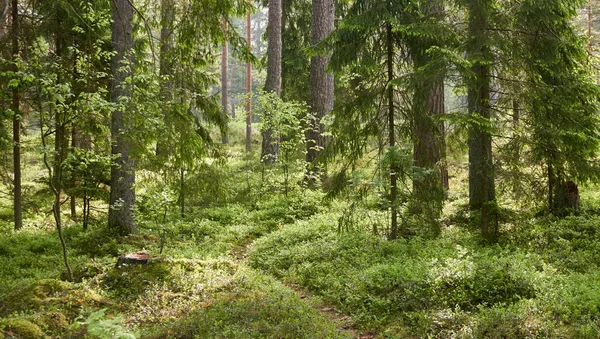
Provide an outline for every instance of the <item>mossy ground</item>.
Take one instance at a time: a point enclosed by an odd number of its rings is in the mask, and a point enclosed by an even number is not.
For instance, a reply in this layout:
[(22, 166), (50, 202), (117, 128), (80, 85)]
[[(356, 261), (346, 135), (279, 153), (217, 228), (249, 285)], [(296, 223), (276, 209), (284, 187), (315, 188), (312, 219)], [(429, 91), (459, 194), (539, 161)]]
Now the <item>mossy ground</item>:
[[(500, 241), (496, 246), (484, 243), (466, 208), (466, 179), (462, 166), (453, 167), (452, 192), (443, 210), (441, 234), (433, 239), (426, 230), (429, 226), (421, 220), (408, 220), (416, 236), (395, 241), (385, 241), (388, 214), (377, 205), (377, 197), (369, 197), (360, 204), (348, 203), (353, 199), (323, 200), (323, 194), (300, 187), (303, 168), (292, 169), (291, 189), (286, 196), (278, 167), (266, 168), (244, 156), (239, 146), (229, 148), (229, 162), (189, 176), (189, 207), (181, 218), (171, 192), (153, 173), (140, 173), (138, 222), (140, 234), (123, 238), (106, 229), (105, 214), (97, 212), (88, 232), (82, 231), (81, 219), (65, 217), (65, 234), (75, 281), (67, 283), (60, 246), (49, 215), (40, 202), (48, 200), (35, 170), (27, 172), (32, 191), (42, 196), (36, 203), (27, 205), (25, 230), (12, 232), (7, 208), (0, 209), (0, 227), (4, 234), (0, 239), (0, 337), (62, 338), (111, 337), (131, 335), (144, 338), (333, 338), (364, 334), (382, 338), (596, 338), (600, 336), (600, 196), (598, 187), (582, 187), (582, 214), (561, 219), (539, 215), (539, 209), (507, 200), (501, 202)], [(114, 268), (119, 254), (146, 250), (154, 260), (151, 265)], [(341, 313), (338, 320), (331, 317), (331, 308)], [(95, 209), (107, 208), (102, 202), (94, 202)]]

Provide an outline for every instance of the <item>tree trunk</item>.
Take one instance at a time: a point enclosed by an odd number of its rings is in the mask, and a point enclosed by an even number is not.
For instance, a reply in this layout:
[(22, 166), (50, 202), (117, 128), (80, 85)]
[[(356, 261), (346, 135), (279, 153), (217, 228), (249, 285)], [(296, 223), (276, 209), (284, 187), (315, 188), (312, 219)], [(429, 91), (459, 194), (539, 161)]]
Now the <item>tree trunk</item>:
[[(77, 138), (78, 138), (77, 128), (74, 126), (72, 126), (71, 131), (71, 147), (73, 150), (77, 147), (79, 146)], [(77, 213), (76, 202), (76, 197), (74, 196), (70, 196), (70, 212), (71, 216), (73, 219), (75, 218)], [(76, 185), (76, 182), (74, 177), (72, 175), (71, 186), (73, 189)]]
[[(443, 194), (442, 189), (448, 189), (448, 174), (445, 156), (445, 130), (443, 122), (435, 122), (436, 116), (445, 114), (444, 97), (444, 74), (442, 73), (433, 79), (427, 79), (417, 80), (413, 101), (413, 130), (414, 146), (413, 153), (415, 166), (421, 168), (429, 170), (435, 170), (436, 176), (428, 176), (413, 181), (413, 194), (417, 201), (414, 212), (418, 213), (422, 212), (421, 206), (425, 203), (443, 200)], [(431, 60), (426, 51), (437, 44), (436, 42), (420, 39), (411, 45), (414, 68), (418, 69), (428, 64)], [(428, 0), (423, 12), (426, 16), (441, 20), (444, 8), (442, 0)]]
[(133, 216), (133, 209), (135, 202), (135, 193), (134, 189), (135, 177), (134, 161), (130, 156), (130, 141), (127, 136), (128, 127), (124, 114), (125, 109), (119, 104), (121, 98), (131, 99), (132, 87), (124, 81), (133, 74), (133, 56), (132, 52), (133, 46), (132, 24), (133, 14), (133, 0), (112, 0), (112, 44), (116, 53), (112, 58), (111, 100), (118, 106), (111, 115), (111, 131), (112, 153), (115, 159), (111, 169), (111, 180), (110, 203), (108, 222), (110, 227), (119, 231), (123, 235), (138, 233)]
[[(252, 69), (252, 65), (250, 61), (247, 62), (246, 83), (246, 152), (251, 152), (252, 128), (251, 124), (252, 120), (252, 114), (251, 110), (252, 100), (251, 96), (252, 88), (252, 75), (251, 73)], [(251, 15), (249, 12), (247, 15), (247, 43), (251, 49), (252, 44), (251, 37)]]
[[(319, 169), (315, 167), (313, 163), (326, 145), (326, 139), (323, 135), (325, 127), (321, 120), (333, 109), (334, 99), (334, 77), (331, 72), (327, 72), (326, 68), (330, 58), (330, 53), (327, 51), (327, 55), (311, 56), (310, 67), (310, 75), (311, 89), (310, 97), (311, 115), (311, 124), (306, 134), (307, 149), (306, 160), (309, 165), (309, 171), (319, 172)], [(312, 30), (311, 35), (312, 45), (314, 46), (321, 42), (333, 31), (334, 27), (335, 9), (333, 0), (312, 0)]]
[(487, 62), (493, 59), (487, 35), (488, 19), (493, 5), (491, 0), (478, 0), (468, 4), (469, 16), (469, 34), (473, 40), (468, 46), (467, 54), (470, 60), (484, 60), (485, 62), (478, 61), (473, 65), (472, 70), (475, 77), (468, 89), (468, 113), (474, 117), (478, 116), (487, 126), (483, 126), (478, 123), (472, 123), (469, 129), (468, 145), (469, 149), (469, 189), (470, 207), (474, 210), (481, 210), (481, 227), (484, 238), (495, 242), (497, 235), (497, 221), (495, 207), (491, 205), (495, 204), (495, 191), (492, 149), (492, 138), (489, 130), (491, 114), (490, 99), (490, 79), (491, 69)]
[[(265, 86), (266, 93), (275, 92), (279, 98), (281, 94), (282, 56), (282, 38), (281, 34), (282, 28), (282, 0), (269, 0), (268, 29), (267, 27), (268, 44), (267, 55), (268, 59), (267, 72), (267, 78)], [(279, 155), (278, 139), (274, 134), (273, 127), (273, 114), (276, 112), (264, 112), (263, 124), (267, 126), (263, 126), (262, 145), (261, 160), (266, 163), (272, 163), (276, 161)]]
[[(11, 109), (13, 112), (13, 155), (14, 177), (14, 226), (15, 230), (20, 230), (23, 226), (22, 210), (21, 165), (20, 124), (21, 117), (19, 91), (15, 86), (12, 91), (12, 100)], [(19, 47), (18, 43), (19, 29), (18, 0), (12, 0), (12, 42), (13, 70), (16, 74), (18, 70), (16, 65), (19, 57)]]
[[(161, 0), (161, 9), (160, 54), (159, 73), (161, 81), (161, 97), (163, 101), (162, 110), (162, 117), (166, 125), (169, 124), (170, 116), (170, 110), (173, 104), (173, 81), (173, 57), (172, 52), (174, 44), (174, 34), (173, 29), (175, 13), (174, 4), (169, 0)], [(159, 138), (157, 141), (156, 155), (162, 158), (170, 156), (169, 147), (167, 138)]]
[[(227, 116), (228, 106), (228, 44), (226, 40), (222, 45), (221, 72), (221, 101), (224, 114)], [(227, 129), (226, 131), (222, 131), (222, 143), (227, 145), (228, 141)], [(226, 27), (226, 20), (224, 20), (224, 30)]]
[[(62, 171), (61, 166), (65, 159), (66, 159), (68, 147), (67, 124), (65, 114), (62, 110), (56, 110), (55, 117), (55, 128), (54, 151), (54, 157), (53, 161), (54, 169), (54, 175), (53, 179), (55, 187), (59, 188), (59, 200), (62, 193), (61, 190), (63, 183), (58, 181), (62, 180)], [(56, 45), (55, 52), (58, 57), (63, 57), (64, 49), (64, 43), (62, 37), (62, 32), (58, 31), (56, 33), (57, 37), (55, 43)], [(59, 71), (57, 81), (60, 84), (62, 80), (62, 75)], [(60, 15), (57, 16), (57, 28), (60, 28)]]
[[(389, 22), (386, 26), (387, 60), (388, 90), (387, 88), (388, 121), (389, 146), (394, 147), (396, 143), (395, 137), (394, 96), (394, 88), (392, 81), (394, 78), (393, 64), (394, 52), (394, 45), (392, 29), (392, 26)], [(391, 226), (390, 239), (393, 240), (397, 238), (399, 234), (398, 226), (397, 207), (397, 166), (392, 165), (390, 169), (390, 195), (391, 217)]]

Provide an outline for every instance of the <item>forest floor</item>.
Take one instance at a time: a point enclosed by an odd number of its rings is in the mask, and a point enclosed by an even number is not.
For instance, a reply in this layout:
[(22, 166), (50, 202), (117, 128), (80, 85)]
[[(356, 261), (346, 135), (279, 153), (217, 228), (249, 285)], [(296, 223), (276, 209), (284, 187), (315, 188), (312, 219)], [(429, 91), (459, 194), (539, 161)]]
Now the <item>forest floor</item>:
[[(35, 161), (25, 158), (28, 165), (25, 202), (26, 220), (25, 230), (12, 231), (10, 201), (0, 196), (0, 338), (423, 338), (600, 338), (600, 188), (581, 187), (582, 212), (561, 219), (540, 212), (533, 198), (500, 201), (500, 241), (489, 245), (480, 236), (475, 216), (468, 214), (465, 177), (458, 161), (453, 170), (452, 190), (441, 217), (441, 234), (432, 237), (426, 230), (432, 225), (421, 219), (405, 219), (414, 236), (404, 239), (386, 241), (388, 212), (378, 205), (378, 197), (325, 199), (322, 192), (299, 187), (302, 176), (301, 168), (286, 195), (279, 168), (267, 169), (234, 153), (234, 163), (220, 169), (215, 165), (187, 179), (189, 208), (184, 217), (179, 216), (173, 191), (153, 173), (140, 172), (137, 218), (140, 234), (124, 237), (113, 234), (106, 226), (106, 205), (96, 201), (91, 227), (83, 232), (80, 216), (71, 220), (64, 209), (65, 234), (74, 280), (67, 281), (60, 247), (49, 208), (52, 199), (43, 183), (44, 171), (35, 167)], [(114, 266), (121, 253), (148, 252), (153, 262), (148, 265)]]

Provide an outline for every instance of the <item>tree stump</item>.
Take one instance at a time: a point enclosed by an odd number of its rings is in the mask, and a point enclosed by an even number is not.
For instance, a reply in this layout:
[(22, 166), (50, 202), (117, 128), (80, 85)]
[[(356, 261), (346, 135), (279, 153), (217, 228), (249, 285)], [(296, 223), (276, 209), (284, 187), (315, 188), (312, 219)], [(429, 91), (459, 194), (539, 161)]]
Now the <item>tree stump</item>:
[(117, 268), (123, 266), (127, 266), (138, 265), (145, 266), (151, 263), (151, 260), (149, 254), (145, 252), (138, 252), (134, 253), (129, 253), (123, 254), (119, 257), (115, 266)]
[(580, 198), (577, 184), (570, 180), (563, 182), (557, 186), (555, 193), (554, 211), (557, 215), (561, 216), (565, 216), (571, 213), (578, 213), (580, 209)]

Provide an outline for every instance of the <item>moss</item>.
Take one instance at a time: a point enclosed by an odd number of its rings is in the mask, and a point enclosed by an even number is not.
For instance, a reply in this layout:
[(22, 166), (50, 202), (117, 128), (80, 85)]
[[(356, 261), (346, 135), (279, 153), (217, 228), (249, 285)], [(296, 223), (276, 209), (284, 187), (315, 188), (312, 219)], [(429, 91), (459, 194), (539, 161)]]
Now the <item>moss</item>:
[(5, 317), (15, 312), (21, 312), (33, 309), (38, 309), (46, 305), (56, 302), (59, 298), (67, 296), (71, 287), (70, 283), (54, 279), (42, 279), (22, 288), (16, 289), (4, 297), (0, 302), (0, 315)]
[(43, 338), (43, 333), (41, 329), (35, 324), (27, 320), (23, 319), (10, 319), (6, 325), (6, 329), (18, 338), (25, 339), (39, 339)]
[(119, 297), (134, 297), (141, 294), (154, 283), (166, 281), (171, 274), (173, 263), (165, 261), (156, 260), (145, 266), (138, 265), (124, 266), (112, 269), (104, 278), (103, 283), (104, 287), (109, 289), (115, 295)]
[(51, 312), (46, 312), (42, 313), (39, 317), (39, 324), (44, 328), (52, 332), (61, 332), (67, 328), (69, 324), (65, 315), (60, 312), (55, 311)]

